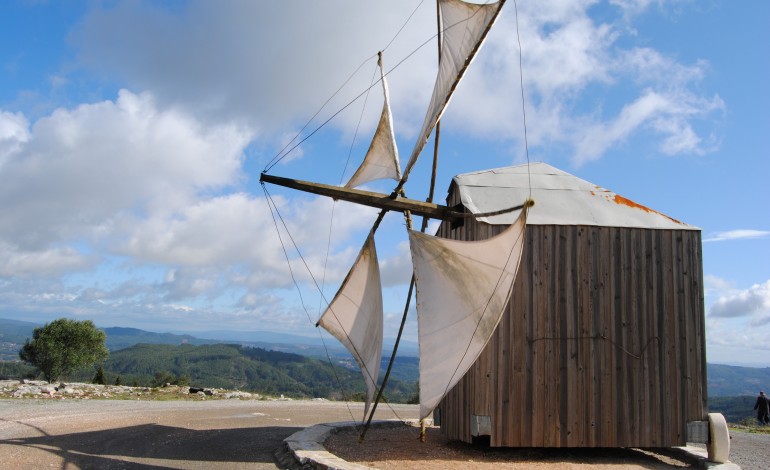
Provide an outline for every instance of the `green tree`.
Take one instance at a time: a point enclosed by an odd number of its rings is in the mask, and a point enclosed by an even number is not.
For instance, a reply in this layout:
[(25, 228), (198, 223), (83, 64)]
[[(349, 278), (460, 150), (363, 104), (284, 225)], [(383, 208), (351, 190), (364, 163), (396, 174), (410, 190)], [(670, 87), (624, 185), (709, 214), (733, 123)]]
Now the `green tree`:
[(97, 367), (96, 373), (93, 379), (92, 378), (92, 383), (96, 384), (105, 385), (105, 379), (104, 370), (102, 364)]
[(109, 353), (105, 344), (106, 336), (104, 332), (97, 329), (90, 320), (78, 321), (62, 318), (34, 330), (32, 340), (27, 339), (19, 354), (20, 359), (37, 367), (43, 374), (47, 381), (52, 382), (69, 375), (75, 371), (88, 367), (106, 359)]

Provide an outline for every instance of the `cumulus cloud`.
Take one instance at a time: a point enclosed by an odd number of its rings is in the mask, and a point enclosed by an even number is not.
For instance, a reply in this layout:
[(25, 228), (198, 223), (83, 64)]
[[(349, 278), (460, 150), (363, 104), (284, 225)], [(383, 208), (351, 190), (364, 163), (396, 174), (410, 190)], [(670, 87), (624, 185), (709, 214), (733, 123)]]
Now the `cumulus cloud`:
[[(7, 306), (35, 305), (41, 310), (104, 318), (104, 304), (126, 321), (152, 316), (162, 326), (196, 319), (201, 324), (245, 324), (257, 317), (278, 329), (306, 323), (305, 307), (268, 292), (291, 287), (292, 274), (306, 289), (321, 279), (327, 289), (341, 280), (353, 259), (374, 216), (374, 209), (338, 203), (328, 257), (326, 251), (333, 202), (324, 198), (274, 197), (293, 239), (281, 227), (279, 240), (266, 200), (249, 193), (248, 159), (260, 160), (263, 148), (288, 142), (303, 122), (355, 71), (350, 82), (316, 119), (318, 123), (369, 86), (374, 75), (375, 52), (387, 45), (415, 7), (414, 2), (305, 2), (300, 9), (290, 2), (214, 2), (198, 0), (180, 4), (120, 1), (94, 5), (69, 36), (77, 60), (52, 76), (52, 86), (62, 95), (77, 83), (72, 74), (98, 72), (106, 89), (123, 88), (117, 96), (58, 109), (31, 123), (23, 113), (0, 110), (0, 295)], [(719, 143), (699, 126), (699, 121), (724, 109), (722, 100), (697, 89), (709, 69), (703, 60), (684, 64), (651, 48), (627, 48), (628, 22), (652, 5), (652, 0), (616, 0), (617, 11), (590, 0), (519, 4), (530, 145), (566, 147), (577, 164), (595, 160), (640, 134), (650, 135), (662, 154), (705, 153)], [(514, 9), (508, 4), (445, 116), (444, 128), (462, 136), (520, 142), (522, 122)], [(434, 13), (426, 1), (385, 54), (397, 132), (410, 138), (418, 127), (430, 95), (435, 70)], [(409, 280), (409, 254), (404, 244), (383, 259), (383, 283), (393, 287)], [(119, 267), (109, 280), (61, 282), (57, 275), (90, 269), (93, 274), (110, 261)], [(353, 133), (361, 115), (360, 107), (350, 107), (331, 123), (344, 137)], [(579, 95), (589, 87), (599, 87), (618, 99), (599, 103), (582, 103)], [(364, 115), (363, 128), (375, 126), (381, 97), (377, 88)], [(309, 142), (285, 160), (288, 164), (313, 152)], [(23, 297), (21, 286), (37, 274), (40, 285)], [(395, 66), (423, 43), (428, 44), (401, 65)], [(609, 8), (602, 16), (591, 14), (598, 7)], [(282, 249), (289, 250), (291, 276)]]
[(173, 110), (159, 110), (150, 93), (136, 94), (123, 90), (116, 101), (81, 105), (74, 109), (59, 109), (35, 123), (26, 142), (5, 162), (0, 173), (0, 237), (24, 249), (39, 250), (63, 239), (92, 236), (96, 231), (109, 230), (119, 215), (167, 213), (194, 201), (199, 194), (219, 189), (236, 182), (239, 176), (243, 148), (250, 139), (250, 134), (240, 127), (232, 125), (203, 126), (189, 115)]
[[(308, 3), (297, 9), (289, 2), (217, 3), (194, 1), (180, 10), (139, 2), (121, 2), (93, 9), (72, 35), (81, 65), (110, 77), (120, 77), (135, 89), (151, 89), (162, 103), (183, 106), (210, 120), (241, 119), (277, 143), (286, 140), (282, 130), (292, 123), (304, 123), (346, 80), (350, 80), (308, 131), (368, 87), (374, 75), (375, 52), (388, 46), (385, 55), (386, 71), (395, 68), (389, 76), (397, 132), (410, 138), (419, 126), (433, 83), (431, 77), (435, 72), (435, 52), (431, 38), (435, 20), (431, 5), (421, 5), (393, 43), (389, 42), (413, 11), (413, 3), (362, 4), (345, 2)], [(725, 109), (719, 95), (705, 96), (696, 87), (708, 71), (708, 63), (700, 59), (688, 65), (649, 47), (629, 47), (621, 40), (634, 33), (627, 24), (657, 2), (619, 0), (604, 6), (592, 1), (574, 2), (557, 1), (519, 4), (519, 23), (531, 146), (564, 145), (573, 148), (573, 160), (577, 165), (600, 158), (638, 134), (652, 136), (659, 152), (668, 155), (709, 153), (719, 145), (718, 137), (694, 124)], [(522, 117), (519, 85), (519, 54), (514, 9), (506, 6), (474, 66), (458, 90), (443, 123), (446, 129), (480, 138), (521, 142)], [(350, 134), (359, 122), (361, 101), (335, 118), (331, 125)], [(590, 86), (602, 88), (614, 102), (581, 103), (580, 93)], [(379, 115), (378, 106), (367, 106), (363, 127), (371, 129)], [(605, 9), (601, 19), (590, 12), (597, 8)], [(589, 146), (586, 135), (600, 139)], [(401, 64), (420, 45), (424, 46)]]
[(26, 118), (20, 113), (12, 113), (0, 110), (0, 168), (9, 156), (18, 151), (29, 138), (29, 124)]
[(73, 271), (82, 270), (93, 266), (93, 259), (68, 246), (60, 246), (34, 251), (25, 250), (6, 242), (0, 240), (0, 277), (6, 276), (49, 275), (58, 275)]
[(380, 261), (381, 281), (384, 287), (389, 287), (403, 285), (409, 282), (412, 274), (412, 263), (410, 250), (408, 242), (405, 241), (398, 244), (396, 255), (390, 258), (384, 259)]
[[(303, 3), (301, 7), (287, 2), (212, 2), (195, 0), (179, 10), (143, 2), (117, 2), (111, 6), (94, 8), (72, 35), (72, 41), (78, 48), (79, 62), (108, 76), (120, 76), (138, 89), (152, 89), (169, 102), (185, 105), (215, 119), (237, 117), (262, 126), (280, 129), (299, 112), (309, 116), (308, 102), (318, 106), (368, 57), (371, 64), (353, 88), (357, 93), (370, 82), (377, 52), (386, 45), (407, 17), (414, 5), (364, 4), (338, 1)], [(430, 19), (428, 8), (422, 8), (421, 15)], [(405, 56), (403, 49), (392, 57)], [(350, 93), (340, 99), (350, 99)], [(406, 34), (417, 31), (409, 28)]]
[(731, 295), (721, 297), (714, 302), (709, 311), (709, 317), (722, 318), (753, 317), (752, 322), (756, 324), (766, 323), (770, 314), (770, 279), (764, 283), (760, 284), (756, 284), (747, 289)]

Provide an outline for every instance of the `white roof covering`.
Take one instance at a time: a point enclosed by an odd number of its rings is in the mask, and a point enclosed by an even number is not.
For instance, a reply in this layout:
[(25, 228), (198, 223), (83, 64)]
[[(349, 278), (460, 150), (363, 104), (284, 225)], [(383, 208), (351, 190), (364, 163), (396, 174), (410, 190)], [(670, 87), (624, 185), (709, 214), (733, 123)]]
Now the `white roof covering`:
[[(531, 180), (531, 194), (536, 204), (530, 209), (527, 221), (528, 225), (585, 225), (658, 229), (701, 230), (696, 227), (684, 223), (629, 200), (611, 191), (590, 183), (544, 163), (535, 163), (528, 165), (519, 165), (454, 176), (454, 182), (458, 187), (463, 205), (474, 214), (492, 212), (523, 203), (529, 197)], [(517, 211), (490, 217), (480, 217), (479, 220), (492, 224), (505, 225), (513, 223), (518, 215)]]

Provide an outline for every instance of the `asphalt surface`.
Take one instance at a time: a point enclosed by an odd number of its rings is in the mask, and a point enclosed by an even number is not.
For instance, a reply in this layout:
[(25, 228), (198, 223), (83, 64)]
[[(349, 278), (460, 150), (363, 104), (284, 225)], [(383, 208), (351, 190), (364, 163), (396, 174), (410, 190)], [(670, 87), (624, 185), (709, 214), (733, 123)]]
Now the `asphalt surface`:
[[(165, 401), (23, 399), (0, 399), (0, 467), (15, 469), (59, 468), (65, 470), (80, 468), (117, 469), (276, 469), (275, 451), (282, 446), (283, 439), (304, 428), (319, 423), (359, 420), (363, 414), (362, 405), (320, 401), (270, 401), (246, 400)], [(731, 460), (746, 470), (770, 468), (770, 435), (732, 432)], [(419, 407), (413, 405), (396, 405), (393, 410), (381, 405), (375, 419), (416, 419)]]
[[(286, 437), (312, 424), (360, 419), (364, 412), (359, 404), (348, 405), (336, 402), (305, 401), (211, 400), (198, 402), (180, 401), (75, 400), (0, 400), (0, 459), (3, 468), (35, 469), (39, 468), (160, 469), (170, 468), (189, 469), (277, 469), (274, 454)], [(417, 406), (397, 405), (396, 411), (401, 419), (414, 419), (418, 413)], [(392, 410), (382, 407), (375, 419), (390, 419), (396, 417)]]

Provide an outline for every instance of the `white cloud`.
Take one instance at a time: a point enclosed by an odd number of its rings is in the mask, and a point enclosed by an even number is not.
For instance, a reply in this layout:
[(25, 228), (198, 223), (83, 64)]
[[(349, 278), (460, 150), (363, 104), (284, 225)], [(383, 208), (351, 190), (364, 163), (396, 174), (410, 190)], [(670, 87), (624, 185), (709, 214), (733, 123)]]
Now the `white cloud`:
[(410, 250), (408, 242), (404, 241), (398, 244), (396, 256), (385, 259), (381, 259), (380, 263), (381, 277), (381, 282), (384, 287), (400, 286), (410, 282), (412, 271), (412, 263)]
[(26, 118), (20, 113), (12, 113), (0, 110), (0, 169), (5, 160), (20, 149), (29, 139), (29, 124)]
[(199, 194), (219, 189), (238, 182), (243, 148), (250, 139), (250, 134), (240, 127), (231, 125), (204, 126), (188, 115), (174, 110), (159, 110), (149, 92), (139, 95), (123, 90), (116, 101), (82, 105), (72, 110), (60, 109), (35, 123), (25, 143), (7, 160), (0, 173), (0, 238), (27, 250), (39, 250), (65, 239), (93, 236), (95, 232), (109, 230), (119, 217), (134, 213), (143, 214), (167, 213), (194, 201)]
[(85, 269), (93, 265), (93, 260), (70, 247), (54, 247), (37, 251), (27, 251), (0, 240), (0, 277), (7, 276), (22, 276), (42, 274), (49, 275), (58, 275), (63, 273)]
[[(274, 142), (287, 142), (284, 130), (301, 124), (367, 57), (368, 61), (317, 122), (368, 86), (374, 71), (374, 52), (387, 44), (415, 6), (413, 2), (304, 2), (301, 9), (291, 2), (213, 2), (197, 0), (177, 6), (120, 0), (93, 9), (70, 35), (81, 69), (67, 67), (51, 81), (58, 94), (78, 85), (73, 74), (99, 72), (107, 89), (125, 87), (116, 98), (57, 110), (31, 124), (23, 114), (0, 111), (0, 291), (5, 307), (31, 305), (47, 312), (57, 310), (56, 298), (66, 313), (106, 318), (104, 304), (126, 323), (152, 317), (162, 326), (186, 322), (244, 324), (258, 317), (279, 329), (306, 322), (305, 313), (290, 299), (269, 296), (268, 292), (292, 287), (283, 252), (264, 199), (245, 192), (244, 148), (255, 149), (254, 161)], [(591, 15), (597, 1), (558, 1), (519, 4), (530, 145), (566, 147), (578, 163), (598, 159), (639, 134), (651, 135), (662, 154), (705, 153), (716, 144), (696, 123), (725, 107), (717, 95), (709, 98), (696, 88), (709, 69), (703, 60), (686, 65), (652, 48), (624, 48), (628, 20), (651, 6), (651, 1), (622, 1), (623, 14)], [(521, 138), (518, 56), (513, 10), (510, 3), (457, 93), (444, 125), (459, 135), (518, 142)], [(339, 203), (328, 260), (326, 248), (332, 202), (322, 198), (274, 198), (306, 260), (299, 260), (288, 237), (284, 240), (297, 281), (313, 290), (307, 267), (328, 289), (343, 278), (375, 213), (372, 209)], [(409, 137), (419, 125), (433, 84), (435, 49), (433, 41), (389, 75), (397, 132)], [(384, 56), (387, 71), (432, 35), (435, 23), (432, 4), (426, 3)], [(47, 276), (92, 269), (107, 257), (120, 257), (115, 278), (84, 285)], [(383, 280), (388, 287), (408, 280), (409, 252), (402, 246), (383, 261)], [(361, 114), (357, 103), (332, 123), (341, 132), (351, 135)], [(583, 103), (579, 95), (589, 87), (598, 87), (619, 98), (612, 102)], [(19, 284), (36, 274), (47, 297), (20, 296)], [(371, 95), (363, 127), (375, 124), (381, 98), (378, 87)], [(137, 271), (156, 269), (156, 278), (143, 278)], [(309, 143), (291, 158), (312, 154)]]
[[(199, 113), (218, 120), (236, 117), (267, 128), (280, 129), (299, 112), (306, 116), (316, 110), (307, 108), (318, 106), (369, 56), (372, 67), (363, 69), (354, 91), (359, 92), (369, 83), (376, 53), (387, 44), (411, 11), (414, 5), (366, 4), (335, 1), (294, 4), (282, 1), (264, 2), (216, 2), (194, 0), (181, 9), (172, 11), (163, 5), (135, 2), (117, 2), (112, 6), (93, 9), (72, 36), (73, 42), (79, 49), (79, 62), (108, 76), (119, 76), (134, 88), (154, 90), (165, 103), (183, 104)], [(421, 15), (429, 17), (429, 9), (421, 8)], [(420, 34), (419, 39), (424, 40), (431, 35)], [(391, 56), (404, 57), (403, 52)]]
[[(138, 2), (118, 2), (112, 7), (94, 9), (72, 36), (81, 64), (111, 77), (119, 77), (135, 89), (152, 89), (160, 102), (195, 110), (196, 115), (215, 120), (243, 120), (276, 142), (287, 141), (280, 130), (306, 120), (368, 58), (366, 63), (307, 131), (311, 130), (370, 84), (374, 72), (375, 52), (387, 45), (415, 7), (410, 3), (363, 4), (344, 2), (308, 3), (297, 9), (291, 2), (221, 3), (194, 1), (180, 11)], [(565, 145), (573, 148), (575, 164), (596, 160), (638, 133), (653, 136), (660, 152), (668, 155), (709, 153), (720, 140), (692, 123), (725, 108), (719, 96), (705, 97), (694, 87), (707, 73), (709, 64), (701, 59), (687, 65), (649, 47), (627, 47), (622, 39), (635, 34), (627, 24), (658, 1), (616, 1), (612, 7), (593, 1), (552, 1), (518, 5), (531, 145)], [(486, 139), (522, 141), (522, 117), (519, 90), (518, 48), (514, 9), (506, 5), (484, 48), (456, 94), (443, 123), (453, 131)], [(409, 138), (418, 127), (429, 98), (435, 66), (435, 50), (432, 41), (389, 75), (396, 131)], [(390, 70), (432, 36), (435, 20), (432, 5), (423, 5), (385, 53), (385, 70)], [(330, 124), (351, 134), (359, 120), (362, 99)], [(618, 103), (581, 103), (581, 92), (590, 86), (606, 90)], [(364, 129), (371, 129), (379, 114), (380, 97), (375, 89), (364, 116)], [(585, 135), (602, 136), (596, 144), (587, 145)], [(592, 9), (604, 8), (603, 16), (592, 15)]]
[(762, 238), (770, 236), (770, 231), (755, 230), (749, 229), (737, 229), (739, 230), (734, 230), (722, 232), (717, 232), (707, 238), (704, 239), (703, 242), (709, 242), (731, 240)]
[(721, 297), (714, 302), (709, 311), (709, 317), (721, 318), (752, 317), (752, 324), (759, 324), (766, 323), (770, 317), (770, 279), (762, 284), (756, 284), (745, 290), (739, 292), (735, 294)]
[(707, 298), (713, 296), (722, 297), (736, 292), (733, 283), (713, 275), (704, 275), (704, 279), (705, 295)]
[[(707, 353), (711, 356), (712, 351), (717, 355), (724, 358), (724, 362), (735, 364), (744, 364), (756, 367), (766, 367), (766, 362), (763, 358), (764, 351), (770, 350), (770, 331), (766, 328), (749, 327), (744, 324), (738, 326), (734, 325), (734, 320), (719, 318), (708, 318), (706, 322), (707, 342)], [(713, 360), (709, 357), (709, 361)]]

